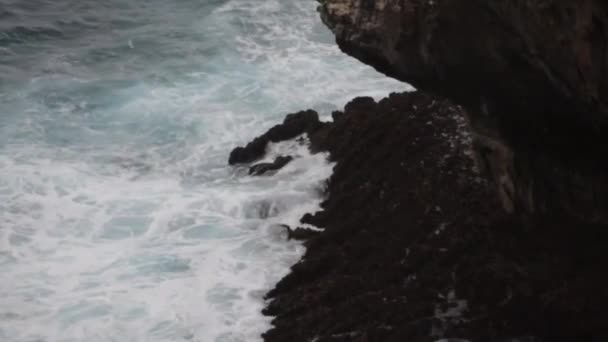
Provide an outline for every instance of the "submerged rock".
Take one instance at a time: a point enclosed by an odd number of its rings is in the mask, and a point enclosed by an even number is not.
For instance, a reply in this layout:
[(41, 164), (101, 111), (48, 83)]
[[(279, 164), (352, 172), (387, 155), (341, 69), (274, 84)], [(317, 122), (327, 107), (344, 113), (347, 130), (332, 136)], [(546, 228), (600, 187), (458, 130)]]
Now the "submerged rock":
[(608, 2), (601, 0), (564, 1), (560, 0), (537, 1), (521, 0), (472, 1), (468, 0), (320, 0), (320, 10), (323, 21), (334, 32), (340, 49), (391, 77), (410, 83), (419, 89), (443, 95), (466, 107), (476, 143), (476, 154), (480, 165), (494, 181), (505, 209), (536, 218), (558, 217), (573, 218), (582, 222), (608, 224), (608, 160), (603, 154), (608, 148), (608, 17)]
[(292, 156), (278, 156), (273, 162), (269, 163), (261, 163), (253, 165), (249, 169), (249, 175), (262, 175), (272, 171), (276, 171), (282, 168), (294, 159)]
[(263, 335), (266, 342), (316, 341), (321, 342), (397, 341), (427, 342), (456, 337), (475, 342), (519, 341), (514, 336), (531, 336), (526, 341), (608, 341), (607, 319), (608, 293), (606, 289), (608, 260), (605, 249), (608, 244), (608, 230), (598, 226), (581, 226), (557, 219), (529, 229), (504, 211), (497, 198), (495, 188), (478, 176), (471, 151), (473, 147), (462, 108), (440, 97), (417, 92), (406, 94), (394, 94), (378, 102), (363, 98), (352, 101), (336, 119), (310, 134), (311, 148), (330, 152), (330, 158), (337, 163), (328, 184), (322, 211), (302, 217), (301, 221), (324, 229), (305, 240), (306, 254), (266, 297), (271, 300), (263, 313), (274, 316), (272, 329)]

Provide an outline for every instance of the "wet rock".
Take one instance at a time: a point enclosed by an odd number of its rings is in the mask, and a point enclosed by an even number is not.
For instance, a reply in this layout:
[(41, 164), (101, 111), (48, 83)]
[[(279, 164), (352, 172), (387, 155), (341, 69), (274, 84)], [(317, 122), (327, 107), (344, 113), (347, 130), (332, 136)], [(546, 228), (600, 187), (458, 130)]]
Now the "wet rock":
[(311, 213), (307, 213), (303, 215), (303, 217), (299, 220), (303, 223), (306, 224), (310, 224), (315, 225), (313, 216)]
[(278, 142), (292, 139), (304, 133), (310, 134), (323, 125), (319, 120), (317, 111), (308, 110), (287, 115), (282, 124), (276, 125), (262, 135), (256, 138), (244, 147), (238, 147), (232, 150), (229, 157), (229, 165), (245, 163), (250, 163), (263, 157), (265, 153), (268, 142)]
[(352, 100), (345, 105), (344, 112), (369, 112), (374, 110), (376, 106), (375, 100), (371, 97), (359, 97)]
[(332, 119), (335, 121), (339, 119), (343, 114), (343, 112), (339, 111), (333, 111), (331, 114)]
[(249, 169), (249, 174), (257, 176), (258, 175), (262, 175), (272, 171), (276, 171), (282, 168), (294, 159), (292, 156), (279, 156), (271, 163), (261, 163), (253, 165)]

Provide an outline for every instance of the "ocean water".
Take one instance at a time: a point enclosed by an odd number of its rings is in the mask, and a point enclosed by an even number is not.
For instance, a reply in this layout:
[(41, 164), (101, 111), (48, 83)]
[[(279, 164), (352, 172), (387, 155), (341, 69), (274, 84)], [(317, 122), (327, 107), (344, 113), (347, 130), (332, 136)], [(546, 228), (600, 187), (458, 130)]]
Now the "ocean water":
[(260, 341), (260, 334), (270, 327), (270, 319), (261, 315), (263, 296), (301, 256), (303, 247), (286, 239), (280, 224), (296, 225), (302, 213), (318, 210), (324, 181), (332, 172), (324, 154), (310, 155), (304, 145), (295, 141), (269, 146), (269, 158), (285, 152), (298, 157), (273, 177), (249, 177), (244, 168), (227, 167), (228, 152), (278, 122), (286, 113), (313, 107), (325, 115), (358, 95), (380, 96), (406, 88), (341, 54), (316, 14), (314, 0), (105, 0), (0, 0), (0, 342), (122, 341)]

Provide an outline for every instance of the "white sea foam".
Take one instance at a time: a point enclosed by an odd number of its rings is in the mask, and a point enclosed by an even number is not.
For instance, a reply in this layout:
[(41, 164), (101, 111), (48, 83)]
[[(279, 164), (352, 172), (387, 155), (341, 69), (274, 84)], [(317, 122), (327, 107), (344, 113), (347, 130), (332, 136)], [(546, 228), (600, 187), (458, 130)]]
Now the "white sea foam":
[[(295, 141), (269, 145), (267, 161), (282, 153), (298, 157), (271, 177), (249, 177), (245, 169), (225, 165), (230, 148), (243, 144), (283, 118), (285, 113), (312, 107), (326, 115), (356, 95), (382, 96), (406, 87), (381, 76), (341, 54), (317, 18), (314, 1), (284, 0), (242, 0), (168, 3), (164, 1), (78, 1), (37, 0), (29, 4), (0, 0), (0, 6), (17, 6), (14, 26), (32, 24), (62, 30), (63, 36), (27, 35), (0, 51), (0, 121), (0, 341), (22, 342), (39, 341), (260, 341), (260, 334), (269, 328), (269, 318), (262, 316), (263, 294), (281, 278), (304, 251), (302, 245), (286, 240), (282, 224), (296, 226), (301, 215), (318, 209), (322, 187), (332, 168), (324, 154), (310, 155), (305, 146)], [(3, 20), (0, 31), (12, 24)]]
[[(295, 160), (272, 177), (250, 177), (237, 170), (224, 170), (225, 175), (212, 182), (198, 183), (174, 173), (172, 178), (162, 168), (134, 178), (129, 168), (104, 178), (86, 164), (38, 160), (35, 165), (25, 165), (12, 158), (3, 157), (0, 162), (3, 182), (0, 193), (2, 215), (0, 292), (3, 339), (11, 340), (95, 341), (116, 340), (140, 341), (185, 340), (196, 337), (203, 340), (254, 340), (267, 326), (267, 319), (261, 317), (262, 294), (286, 272), (288, 266), (300, 256), (302, 249), (298, 244), (285, 241), (280, 224), (296, 225), (302, 214), (318, 209), (319, 189), (332, 170), (324, 154), (310, 155), (305, 147), (293, 142), (274, 147), (281, 152), (296, 156)], [(172, 173), (175, 166), (166, 166)]]

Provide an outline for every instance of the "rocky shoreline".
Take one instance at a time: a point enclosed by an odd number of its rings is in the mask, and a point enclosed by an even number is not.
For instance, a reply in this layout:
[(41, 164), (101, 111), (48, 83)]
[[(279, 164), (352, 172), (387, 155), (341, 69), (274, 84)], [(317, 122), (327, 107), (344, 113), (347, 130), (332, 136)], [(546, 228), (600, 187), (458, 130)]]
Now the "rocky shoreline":
[(246, 147), (235, 149), (230, 162), (246, 161), (250, 163), (262, 156), (267, 142), (293, 138), (302, 133), (309, 134), (312, 151), (327, 151), (337, 164), (329, 181), (321, 212), (303, 217), (302, 222), (324, 228), (319, 234), (297, 229), (307, 248), (305, 256), (267, 296), (269, 303), (264, 313), (273, 317), (274, 328), (264, 335), (265, 341), (408, 341), (413, 342), (434, 341), (444, 338), (462, 338), (471, 341), (576, 341), (603, 341), (608, 339), (607, 315), (608, 293), (605, 289), (608, 258), (602, 249), (608, 242), (608, 231), (599, 227), (582, 227), (563, 222), (549, 222), (533, 227), (504, 212), (493, 185), (480, 175), (477, 169), (463, 109), (442, 98), (419, 92), (392, 95), (376, 103), (372, 98), (358, 98), (347, 104), (343, 112), (333, 112), (334, 123), (320, 123), (315, 112), (309, 111), (294, 114)]
[[(307, 254), (268, 295), (267, 315), (274, 316), (274, 328), (264, 335), (265, 341), (393, 341), (424, 342), (456, 337), (474, 342), (537, 341), (608, 342), (608, 273), (608, 257), (603, 248), (608, 245), (608, 160), (603, 156), (608, 146), (608, 4), (601, 0), (561, 1), (504, 0), (488, 1), (464, 0), (318, 0), (321, 18), (335, 36), (338, 46), (346, 53), (390, 77), (412, 84), (421, 92), (391, 95), (377, 103), (368, 98), (355, 99), (341, 112), (333, 112), (333, 123), (320, 123), (314, 111), (295, 113), (246, 147), (233, 151), (231, 162), (253, 162), (263, 153), (266, 143), (308, 133), (313, 151), (328, 151), (336, 164), (321, 212), (303, 217), (301, 221), (324, 229), (320, 234), (294, 229), (295, 235), (306, 239)], [(277, 167), (283, 159), (259, 168)]]

